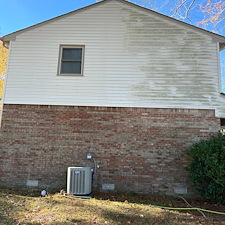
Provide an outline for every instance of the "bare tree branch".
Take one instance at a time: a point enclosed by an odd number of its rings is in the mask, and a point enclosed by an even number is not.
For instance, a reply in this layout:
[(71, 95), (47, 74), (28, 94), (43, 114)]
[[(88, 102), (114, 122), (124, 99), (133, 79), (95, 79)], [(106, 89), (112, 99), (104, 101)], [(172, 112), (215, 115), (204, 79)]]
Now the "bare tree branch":
[[(141, 4), (141, 5), (156, 11), (166, 14), (175, 18), (190, 22), (190, 23), (195, 24), (199, 26), (204, 26), (204, 28), (207, 28), (212, 31), (213, 30), (220, 32), (225, 29), (225, 23), (224, 25), (225, 17), (225, 0), (128, 0), (128, 1)], [(97, 0), (95, 1), (101, 1)]]
[(193, 0), (186, 10), (186, 14), (185, 17), (188, 18), (189, 13), (191, 9), (195, 2), (195, 0)]
[(162, 8), (168, 4), (170, 0), (166, 0), (160, 8), (162, 9)]
[(175, 8), (175, 13), (171, 16), (175, 16), (181, 8), (187, 1), (188, 0), (185, 0), (181, 3), (183, 4), (181, 4)]

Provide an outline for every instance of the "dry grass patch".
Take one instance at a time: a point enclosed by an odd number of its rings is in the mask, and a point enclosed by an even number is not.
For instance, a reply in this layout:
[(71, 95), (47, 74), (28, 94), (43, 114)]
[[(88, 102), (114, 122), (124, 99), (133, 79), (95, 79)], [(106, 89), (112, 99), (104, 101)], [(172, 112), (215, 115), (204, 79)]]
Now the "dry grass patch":
[(126, 202), (121, 202), (106, 200), (99, 200), (94, 198), (89, 200), (75, 199), (67, 198), (64, 196), (57, 194), (51, 195), (47, 197), (31, 197), (25, 196), (21, 197), (16, 195), (5, 192), (5, 194), (0, 196), (0, 225), (39, 225), (43, 224), (50, 225), (72, 225), (81, 224), (85, 225), (90, 224), (107, 224), (111, 225), (124, 224), (131, 224), (135, 225), (148, 224), (162, 225), (183, 224), (212, 224), (219, 222), (206, 219), (191, 216), (190, 214), (164, 210), (140, 204)]

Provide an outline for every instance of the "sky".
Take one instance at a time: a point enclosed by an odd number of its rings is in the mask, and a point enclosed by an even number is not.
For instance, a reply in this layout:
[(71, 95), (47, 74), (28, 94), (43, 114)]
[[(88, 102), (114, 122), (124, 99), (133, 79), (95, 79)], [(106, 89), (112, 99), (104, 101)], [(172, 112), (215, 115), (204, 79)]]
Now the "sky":
[(69, 12), (88, 5), (92, 4), (96, 2), (95, 0), (60, 0), (62, 1), (56, 0), (10, 0), (4, 1), (6, 0), (0, 0), (1, 11), (0, 14), (0, 37), (5, 35), (41, 22)]
[[(0, 14), (0, 36), (2, 36), (36, 24), (72, 11), (89, 5), (94, 3), (98, 0), (6, 0), (0, 0), (1, 11)], [(166, 0), (156, 0), (155, 2), (154, 9), (164, 14), (168, 15), (170, 12), (170, 4), (166, 7), (160, 8)], [(222, 78), (223, 86), (223, 90), (225, 93), (225, 49), (221, 56)], [(204, 16), (198, 11), (191, 12), (192, 22), (193, 25), (197, 25), (197, 21), (200, 21)], [(147, 0), (133, 0), (133, 3), (140, 4), (142, 1), (143, 5)], [(221, 34), (225, 36), (225, 28)], [(195, 0), (198, 2), (203, 0)], [(176, 0), (171, 0), (172, 2)], [(191, 21), (184, 21), (187, 22)], [(207, 28), (210, 29), (210, 27)]]

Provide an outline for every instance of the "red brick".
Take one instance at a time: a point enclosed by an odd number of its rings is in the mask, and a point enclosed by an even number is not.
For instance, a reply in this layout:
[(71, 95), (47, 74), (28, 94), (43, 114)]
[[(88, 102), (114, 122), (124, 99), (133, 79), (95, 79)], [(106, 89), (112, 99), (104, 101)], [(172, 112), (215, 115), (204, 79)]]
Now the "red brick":
[(99, 166), (97, 177), (94, 185), (96, 189), (100, 189), (103, 183), (115, 184), (116, 191), (129, 191), (143, 193), (155, 193), (174, 194), (173, 187), (186, 186), (191, 190), (191, 186), (185, 168), (189, 159), (185, 153), (186, 149), (201, 138), (208, 138), (210, 134), (216, 133), (219, 129), (220, 121), (215, 116), (214, 110), (181, 109), (131, 108), (58, 106), (18, 105), (4, 105), (2, 125), (0, 136), (0, 186), (21, 188), (26, 186), (26, 180), (38, 180), (41, 188), (58, 189), (66, 187), (66, 172), (68, 166), (93, 166), (91, 162), (86, 159), (86, 152), (92, 152)]

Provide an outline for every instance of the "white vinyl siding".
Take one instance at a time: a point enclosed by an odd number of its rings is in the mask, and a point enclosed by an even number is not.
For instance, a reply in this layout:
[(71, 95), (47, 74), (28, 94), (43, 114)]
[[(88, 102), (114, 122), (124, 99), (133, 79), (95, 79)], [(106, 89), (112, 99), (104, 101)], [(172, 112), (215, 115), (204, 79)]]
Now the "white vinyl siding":
[[(83, 106), (136, 107), (216, 109), (217, 115), (225, 118), (224, 98), (219, 95), (219, 75), (218, 66), (217, 43), (213, 42), (211, 37), (152, 15), (134, 7), (115, 1), (111, 1), (62, 18), (17, 35), (16, 41), (12, 41), (4, 103), (14, 104), (65, 105)], [(85, 46), (85, 55), (83, 76), (58, 76), (59, 45), (70, 45)]]

